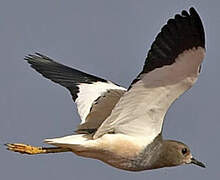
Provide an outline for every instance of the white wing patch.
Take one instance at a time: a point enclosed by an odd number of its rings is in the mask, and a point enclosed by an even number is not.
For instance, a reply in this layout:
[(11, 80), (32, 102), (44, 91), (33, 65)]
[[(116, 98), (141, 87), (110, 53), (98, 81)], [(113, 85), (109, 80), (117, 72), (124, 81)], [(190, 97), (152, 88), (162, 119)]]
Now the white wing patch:
[(107, 82), (109, 83), (101, 82), (95, 82), (91, 84), (81, 83), (83, 84), (78, 85), (79, 89), (79, 93), (76, 95), (78, 96), (76, 100), (75, 101), (77, 105), (78, 111), (82, 121), (81, 122), (82, 125), (84, 123), (86, 118), (89, 113), (92, 106), (95, 101), (96, 100), (106, 92), (111, 89), (127, 90), (125, 88), (118, 86), (109, 81)]
[(139, 81), (134, 84), (130, 90), (125, 93), (116, 105), (111, 114), (103, 123), (94, 136), (95, 139), (106, 133), (113, 130), (116, 133), (120, 133), (129, 135), (141, 138), (145, 138), (147, 144), (151, 143), (157, 135), (161, 132), (163, 123), (164, 117), (167, 111), (170, 106), (176, 99), (193, 85), (197, 79), (199, 67), (204, 57), (205, 53), (204, 48), (199, 47), (185, 51), (176, 58), (175, 63), (154, 70), (148, 73), (142, 74)]

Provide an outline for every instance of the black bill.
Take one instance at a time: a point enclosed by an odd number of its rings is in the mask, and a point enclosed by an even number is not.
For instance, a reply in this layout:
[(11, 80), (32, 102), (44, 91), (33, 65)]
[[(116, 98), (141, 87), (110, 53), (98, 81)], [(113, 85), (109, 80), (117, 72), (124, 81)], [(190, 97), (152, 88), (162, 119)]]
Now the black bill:
[(203, 163), (199, 161), (194, 158), (191, 158), (191, 163), (199, 166), (205, 168), (206, 167)]

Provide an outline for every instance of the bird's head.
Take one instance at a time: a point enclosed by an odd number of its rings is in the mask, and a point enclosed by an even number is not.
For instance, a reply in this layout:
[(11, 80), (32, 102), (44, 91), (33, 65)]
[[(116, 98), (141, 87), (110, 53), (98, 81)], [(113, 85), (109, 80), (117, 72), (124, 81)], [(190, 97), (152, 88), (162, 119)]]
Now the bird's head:
[(201, 162), (195, 159), (192, 155), (190, 150), (188, 146), (180, 142), (171, 140), (165, 140), (163, 143), (161, 150), (158, 156), (158, 160), (156, 160), (160, 163), (158, 163), (156, 168), (163, 167), (167, 167), (176, 166), (184, 164), (194, 164), (199, 166), (205, 168), (205, 165)]

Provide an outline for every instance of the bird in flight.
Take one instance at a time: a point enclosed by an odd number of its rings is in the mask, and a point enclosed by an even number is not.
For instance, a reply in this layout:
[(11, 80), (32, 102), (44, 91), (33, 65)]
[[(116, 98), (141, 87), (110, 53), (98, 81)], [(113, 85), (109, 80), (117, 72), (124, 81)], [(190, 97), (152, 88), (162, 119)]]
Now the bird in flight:
[(163, 139), (162, 134), (163, 123), (165, 115), (172, 103), (195, 83), (198, 77), (205, 54), (205, 38), (204, 29), (200, 17), (194, 8), (190, 8), (188, 12), (183, 10), (181, 14), (176, 14), (174, 18), (169, 19), (156, 37), (148, 53), (142, 70), (127, 89), (112, 82), (63, 65), (41, 54), (28, 55), (25, 59), (31, 66), (34, 69), (45, 77), (69, 90), (76, 105), (81, 118), (81, 122), (77, 128), (75, 134), (57, 138), (45, 139), (44, 142), (54, 147), (38, 147), (25, 144), (15, 143), (10, 143), (6, 144), (7, 148), (12, 151), (31, 155), (64, 152), (72, 152), (80, 156), (97, 159), (117, 168), (130, 171), (138, 171), (189, 164), (195, 164), (202, 167), (206, 166), (202, 163), (194, 158), (188, 146), (181, 142)]

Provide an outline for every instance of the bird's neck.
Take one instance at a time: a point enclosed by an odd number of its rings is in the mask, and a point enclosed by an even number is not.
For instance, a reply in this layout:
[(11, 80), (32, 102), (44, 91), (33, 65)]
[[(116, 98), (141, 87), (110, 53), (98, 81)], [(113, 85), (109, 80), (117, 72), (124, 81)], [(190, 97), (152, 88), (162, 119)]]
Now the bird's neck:
[(135, 159), (132, 163), (137, 169), (142, 170), (153, 169), (157, 168), (157, 159), (156, 157), (160, 156), (161, 152), (161, 149), (163, 145), (163, 141), (162, 136), (160, 133), (154, 140), (151, 144), (147, 145), (141, 153)]

